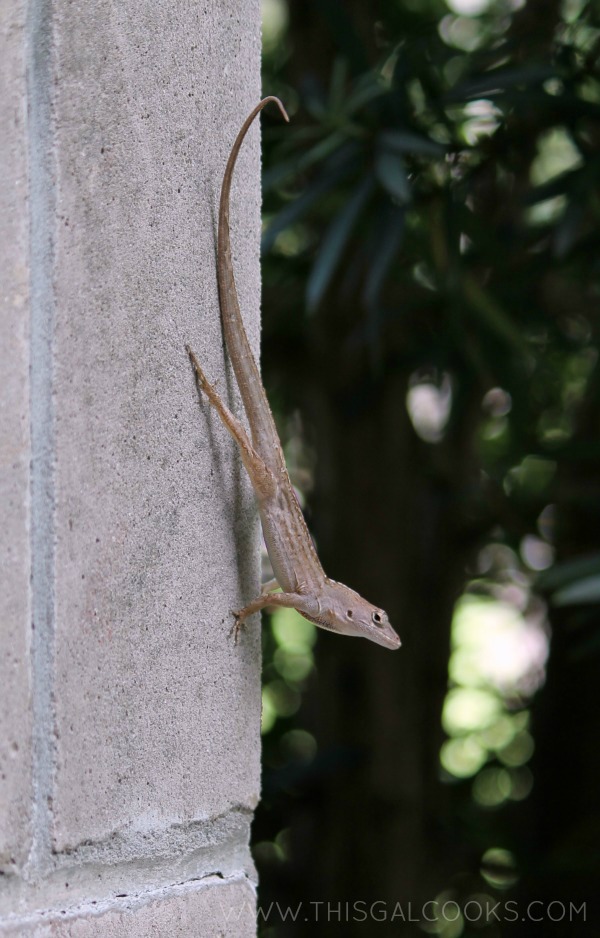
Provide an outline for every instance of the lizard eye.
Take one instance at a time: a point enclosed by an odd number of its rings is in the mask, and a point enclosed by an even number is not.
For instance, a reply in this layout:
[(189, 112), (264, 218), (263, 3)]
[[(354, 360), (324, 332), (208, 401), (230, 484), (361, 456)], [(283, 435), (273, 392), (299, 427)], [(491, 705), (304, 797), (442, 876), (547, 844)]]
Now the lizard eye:
[(347, 618), (351, 619), (353, 616), (353, 612), (351, 609), (347, 611)]
[(378, 612), (374, 612), (372, 615), (372, 619), (373, 623), (377, 625), (381, 625), (383, 620), (381, 614)]

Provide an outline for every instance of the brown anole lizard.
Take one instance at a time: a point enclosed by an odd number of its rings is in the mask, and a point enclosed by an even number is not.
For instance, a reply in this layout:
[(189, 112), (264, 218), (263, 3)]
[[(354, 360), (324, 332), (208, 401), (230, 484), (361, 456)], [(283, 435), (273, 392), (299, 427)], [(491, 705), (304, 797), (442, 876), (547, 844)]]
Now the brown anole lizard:
[[(207, 379), (192, 350), (185, 346), (195, 371), (198, 388), (206, 395), (237, 444), (257, 497), (262, 526), (275, 580), (266, 585), (259, 596), (235, 614), (235, 637), (247, 617), (267, 606), (293, 608), (310, 621), (325, 629), (345, 635), (365, 637), (389, 649), (397, 649), (401, 644), (384, 611), (368, 602), (352, 589), (327, 577), (321, 565), (288, 474), (279, 438), (257, 366), (243, 324), (236, 289), (232, 263), (229, 226), (229, 206), (231, 181), (238, 154), (246, 133), (257, 115), (270, 102), (276, 103), (285, 120), (290, 120), (281, 102), (275, 97), (265, 97), (254, 109), (244, 123), (235, 141), (225, 169), (220, 198), (217, 256), (217, 270), (221, 318), (227, 346), (250, 427), (250, 436)], [(279, 586), (282, 593), (269, 592)]]

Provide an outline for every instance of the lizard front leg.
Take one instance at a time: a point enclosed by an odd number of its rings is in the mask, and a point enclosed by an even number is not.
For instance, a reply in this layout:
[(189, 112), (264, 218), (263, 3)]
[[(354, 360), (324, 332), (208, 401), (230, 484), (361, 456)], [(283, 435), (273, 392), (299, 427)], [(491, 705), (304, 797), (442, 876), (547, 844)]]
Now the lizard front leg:
[(266, 607), (293, 608), (301, 614), (307, 615), (311, 619), (318, 615), (320, 611), (318, 601), (315, 597), (305, 594), (284, 592), (271, 594), (263, 592), (241, 610), (233, 613), (235, 617), (235, 622), (231, 631), (234, 635), (236, 645), (240, 631), (244, 626), (246, 618)]

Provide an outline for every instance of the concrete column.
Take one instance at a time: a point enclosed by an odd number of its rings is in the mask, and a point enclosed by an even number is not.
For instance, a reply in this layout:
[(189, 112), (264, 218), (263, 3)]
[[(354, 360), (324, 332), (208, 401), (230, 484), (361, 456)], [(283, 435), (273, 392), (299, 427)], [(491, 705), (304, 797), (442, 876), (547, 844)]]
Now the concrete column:
[[(233, 445), (215, 416), (198, 399), (184, 346), (187, 341), (239, 414), (240, 402), (223, 349), (215, 275), (216, 210), (222, 173), (235, 133), (260, 95), (260, 0), (172, 0), (167, 4), (142, 0), (4, 0), (0, 6), (0, 208), (2, 407), (0, 416), (2, 521), (0, 713), (0, 933), (30, 935), (209, 936), (254, 934), (255, 878), (248, 848), (249, 826), (259, 793), (260, 637), (257, 628), (248, 630), (236, 648), (230, 639), (231, 611), (256, 594), (259, 580), (257, 513), (250, 488)], [(241, 305), (256, 352), (259, 333), (259, 130), (254, 127), (240, 157), (233, 193), (232, 234)]]

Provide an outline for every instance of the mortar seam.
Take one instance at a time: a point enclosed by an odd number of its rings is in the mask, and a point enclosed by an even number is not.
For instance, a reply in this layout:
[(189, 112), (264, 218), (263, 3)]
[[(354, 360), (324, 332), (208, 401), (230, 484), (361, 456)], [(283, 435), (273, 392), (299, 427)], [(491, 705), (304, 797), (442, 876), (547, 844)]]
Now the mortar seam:
[(173, 881), (157, 886), (131, 893), (92, 900), (88, 900), (42, 909), (23, 915), (9, 915), (0, 921), (0, 932), (22, 926), (72, 920), (85, 917), (99, 917), (112, 911), (125, 912), (132, 912), (157, 900), (165, 900), (212, 887), (222, 887), (238, 883), (245, 883), (256, 895), (256, 885), (244, 869), (232, 873), (224, 874), (217, 870), (209, 871), (182, 881)]

